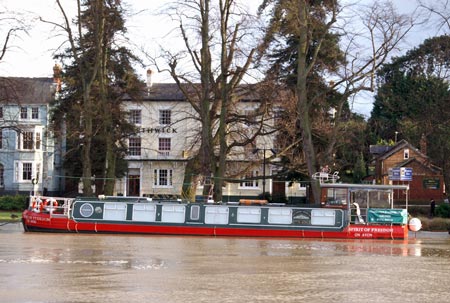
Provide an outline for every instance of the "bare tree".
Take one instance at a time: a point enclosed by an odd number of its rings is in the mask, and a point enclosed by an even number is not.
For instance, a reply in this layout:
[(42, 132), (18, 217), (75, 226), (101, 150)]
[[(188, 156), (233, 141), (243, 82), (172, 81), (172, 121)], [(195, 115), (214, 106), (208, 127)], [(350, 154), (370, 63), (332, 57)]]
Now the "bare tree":
[[(21, 34), (27, 34), (28, 26), (25, 19), (21, 13), (8, 11), (8, 10), (0, 5), (0, 65), (10, 52), (14, 52), (16, 47), (14, 39), (19, 38)], [(5, 105), (9, 103), (20, 104), (22, 95), (29, 89), (24, 85), (25, 79), (16, 79), (8, 77), (0, 77), (0, 105)], [(3, 118), (1, 123), (0, 128), (8, 128), (20, 132), (20, 129), (14, 119), (7, 119)]]
[(436, 33), (442, 31), (448, 33), (450, 30), (450, 4), (448, 0), (419, 0), (419, 9), (423, 10), (425, 19), (427, 23), (431, 25), (436, 29)]
[(0, 25), (1, 29), (0, 34), (0, 62), (3, 60), (8, 50), (15, 46), (11, 43), (14, 38), (17, 38), (20, 33), (27, 33), (28, 26), (26, 22), (23, 17), (23, 15), (17, 12), (12, 12), (0, 6)]
[[(289, 0), (287, 1), (265, 1), (266, 7), (268, 3), (274, 4), (276, 14), (273, 22), (279, 22), (284, 20), (288, 33), (298, 40), (296, 73), (297, 78), (295, 90), (297, 102), (296, 111), (297, 121), (301, 134), (302, 149), (307, 169), (308, 175), (312, 176), (318, 169), (317, 160), (325, 164), (331, 160), (337, 140), (342, 132), (340, 125), (342, 110), (349, 98), (361, 91), (374, 89), (374, 78), (376, 70), (386, 61), (412, 27), (414, 23), (409, 19), (396, 13), (391, 3), (376, 3), (372, 6), (365, 9), (354, 10), (351, 18), (353, 23), (359, 17), (358, 30), (353, 31), (349, 30), (351, 23), (344, 13), (349, 7), (341, 7), (336, 0), (324, 1), (319, 4), (304, 0)], [(322, 47), (330, 32), (335, 33), (341, 37), (341, 47), (345, 55), (345, 63), (342, 68), (332, 69), (322, 67), (320, 74), (329, 79), (329, 89), (339, 92), (341, 97), (337, 104), (334, 128), (329, 134), (328, 145), (324, 154), (321, 159), (317, 159), (317, 154), (312, 135), (313, 128), (312, 111), (318, 100), (324, 96), (324, 91), (315, 91), (308, 89), (308, 78), (315, 70), (319, 53), (323, 51)], [(320, 201), (320, 194), (318, 184), (313, 181), (312, 186), (315, 203)], [(272, 26), (271, 30), (277, 27)]]
[[(211, 0), (190, 0), (178, 2), (171, 10), (171, 16), (179, 22), (179, 28), (184, 44), (184, 51), (175, 54), (168, 50), (164, 50), (165, 55), (165, 62), (168, 66), (168, 71), (196, 112), (196, 118), (200, 126), (200, 146), (197, 154), (187, 161), (183, 191), (193, 193), (195, 188), (195, 181), (192, 177), (196, 175), (201, 175), (214, 180), (214, 197), (217, 201), (222, 199), (222, 185), (227, 174), (227, 157), (232, 149), (241, 148), (255, 141), (256, 136), (267, 130), (262, 127), (254, 127), (252, 134), (237, 136), (232, 134), (245, 123), (257, 124), (255, 118), (266, 116), (267, 111), (263, 110), (264, 102), (259, 103), (260, 107), (254, 110), (252, 122), (244, 113), (239, 113), (238, 104), (242, 95), (243, 78), (250, 71), (257, 45), (246, 27), (249, 20), (248, 15), (235, 0), (221, 0), (213, 6)], [(205, 183), (203, 195), (209, 195), (212, 191), (210, 185)], [(156, 64), (159, 71), (165, 70)], [(188, 64), (190, 68), (186, 69), (184, 64)], [(260, 126), (264, 119), (259, 119)], [(253, 45), (246, 49), (247, 45)]]

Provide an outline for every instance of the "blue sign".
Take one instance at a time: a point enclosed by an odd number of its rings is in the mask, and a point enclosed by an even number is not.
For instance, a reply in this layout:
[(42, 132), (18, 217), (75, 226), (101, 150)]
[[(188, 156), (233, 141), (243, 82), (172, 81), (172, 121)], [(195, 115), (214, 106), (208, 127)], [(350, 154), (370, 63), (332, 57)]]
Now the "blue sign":
[(389, 169), (389, 180), (400, 181), (412, 181), (412, 175), (413, 177), (412, 168), (402, 167), (396, 167), (394, 168)]

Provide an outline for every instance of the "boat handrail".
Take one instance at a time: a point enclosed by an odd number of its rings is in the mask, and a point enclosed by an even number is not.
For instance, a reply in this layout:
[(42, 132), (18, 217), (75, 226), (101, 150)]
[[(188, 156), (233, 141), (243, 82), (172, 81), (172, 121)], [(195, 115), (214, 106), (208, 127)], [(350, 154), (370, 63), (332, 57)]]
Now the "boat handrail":
[[(74, 199), (65, 197), (46, 196), (40, 195), (31, 195), (29, 199), (29, 203), (28, 208), (32, 211), (39, 213), (40, 212), (46, 212), (53, 216), (69, 216), (71, 205)], [(62, 212), (59, 211), (62, 210)]]

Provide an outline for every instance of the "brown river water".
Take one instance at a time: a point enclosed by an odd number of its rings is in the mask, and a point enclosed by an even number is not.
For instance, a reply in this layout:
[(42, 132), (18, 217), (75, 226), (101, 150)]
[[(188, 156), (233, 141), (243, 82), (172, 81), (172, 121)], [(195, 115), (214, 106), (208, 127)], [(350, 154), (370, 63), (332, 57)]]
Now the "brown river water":
[(21, 224), (0, 225), (0, 302), (28, 302), (32, 303), (53, 302), (283, 302), (450, 302), (450, 236), (446, 233), (419, 232), (411, 235), (409, 240), (370, 240), (270, 239), (162, 236), (24, 233)]

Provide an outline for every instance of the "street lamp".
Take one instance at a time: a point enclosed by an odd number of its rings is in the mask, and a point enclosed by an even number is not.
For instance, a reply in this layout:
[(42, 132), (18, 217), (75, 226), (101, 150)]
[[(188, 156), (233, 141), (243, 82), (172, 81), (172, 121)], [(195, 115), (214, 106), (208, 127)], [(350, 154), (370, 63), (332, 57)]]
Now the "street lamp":
[(266, 151), (270, 151), (274, 154), (276, 154), (276, 153), (273, 149), (259, 148), (255, 148), (253, 151), (254, 155), (255, 154), (260, 151), (263, 151), (263, 178), (262, 182), (263, 188), (262, 192), (264, 198), (265, 195), (266, 175)]
[(399, 132), (397, 131), (395, 131), (395, 143), (397, 143), (397, 136)]

